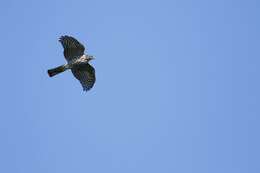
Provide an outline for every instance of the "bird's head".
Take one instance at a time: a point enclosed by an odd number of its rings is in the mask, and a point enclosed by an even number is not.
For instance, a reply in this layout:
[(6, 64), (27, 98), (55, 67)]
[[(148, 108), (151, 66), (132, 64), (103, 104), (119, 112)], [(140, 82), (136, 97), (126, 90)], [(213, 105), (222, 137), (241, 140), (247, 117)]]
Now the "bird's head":
[(95, 56), (90, 55), (87, 55), (87, 58), (88, 62), (96, 58), (93, 57)]

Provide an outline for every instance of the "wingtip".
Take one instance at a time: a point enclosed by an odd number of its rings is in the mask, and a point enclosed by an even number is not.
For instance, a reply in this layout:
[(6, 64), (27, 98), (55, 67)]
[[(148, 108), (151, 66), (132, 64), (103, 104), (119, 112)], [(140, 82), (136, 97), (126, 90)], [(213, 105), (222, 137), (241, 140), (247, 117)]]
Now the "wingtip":
[(90, 89), (83, 88), (83, 92), (86, 92)]
[(83, 87), (83, 91), (86, 92), (87, 92), (93, 87)]
[(61, 40), (69, 36), (65, 35), (61, 35), (59, 38), (59, 40)]
[(65, 37), (69, 38), (73, 36), (66, 35), (62, 35), (58, 38), (60, 39), (67, 38)]
[(63, 36), (60, 36), (58, 40), (60, 41), (58, 42), (62, 42), (62, 40), (63, 40), (65, 36), (61, 35)]

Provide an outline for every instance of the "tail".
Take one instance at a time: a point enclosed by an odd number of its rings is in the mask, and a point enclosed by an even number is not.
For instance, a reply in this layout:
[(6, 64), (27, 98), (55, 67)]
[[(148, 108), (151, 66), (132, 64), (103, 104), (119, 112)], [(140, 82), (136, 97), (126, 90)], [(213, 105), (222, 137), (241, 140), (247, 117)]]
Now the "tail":
[(67, 70), (66, 66), (64, 65), (62, 65), (55, 68), (51, 69), (50, 69), (47, 71), (49, 76), (52, 77), (56, 75), (65, 71), (66, 70)]

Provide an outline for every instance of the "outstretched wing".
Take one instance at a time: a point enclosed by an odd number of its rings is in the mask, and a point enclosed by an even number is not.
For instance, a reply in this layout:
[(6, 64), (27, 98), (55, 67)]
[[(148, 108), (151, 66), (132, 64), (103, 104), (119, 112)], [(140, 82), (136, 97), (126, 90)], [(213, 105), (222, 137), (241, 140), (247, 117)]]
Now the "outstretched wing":
[(85, 49), (83, 45), (78, 41), (74, 38), (70, 36), (64, 35), (66, 36), (61, 36), (59, 39), (59, 41), (62, 45), (64, 49), (64, 56), (65, 58), (68, 62), (74, 59), (76, 59), (80, 57), (84, 54)]
[(80, 65), (76, 67), (73, 67), (71, 70), (75, 78), (77, 78), (80, 82), (82, 86), (84, 91), (88, 91), (89, 90), (93, 87), (96, 80), (95, 75), (95, 69), (89, 64), (83, 64), (85, 65)]

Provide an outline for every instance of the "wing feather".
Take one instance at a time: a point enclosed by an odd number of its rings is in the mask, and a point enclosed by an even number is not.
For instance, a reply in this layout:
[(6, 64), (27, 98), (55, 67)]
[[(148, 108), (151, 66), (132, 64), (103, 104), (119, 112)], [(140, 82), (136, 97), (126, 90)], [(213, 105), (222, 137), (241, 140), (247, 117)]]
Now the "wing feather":
[(62, 45), (64, 49), (64, 56), (65, 58), (68, 62), (72, 60), (76, 59), (80, 57), (84, 54), (85, 48), (79, 41), (74, 38), (70, 36), (64, 35), (66, 36), (61, 36), (59, 39), (59, 41)]
[(76, 66), (78, 67), (73, 67), (71, 70), (75, 78), (79, 80), (82, 86), (84, 91), (88, 91), (89, 90), (93, 87), (96, 80), (95, 75), (95, 69), (89, 64), (83, 64), (85, 65)]

